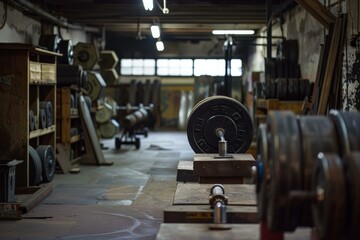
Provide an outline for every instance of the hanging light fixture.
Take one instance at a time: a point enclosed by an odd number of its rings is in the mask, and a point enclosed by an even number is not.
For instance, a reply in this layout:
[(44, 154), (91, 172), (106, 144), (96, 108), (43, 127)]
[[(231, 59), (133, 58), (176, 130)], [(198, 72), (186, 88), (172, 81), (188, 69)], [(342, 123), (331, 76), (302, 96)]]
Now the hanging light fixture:
[(254, 30), (214, 30), (211, 32), (215, 35), (253, 35), (255, 33)]
[(163, 51), (164, 49), (164, 43), (159, 39), (156, 43), (156, 47), (158, 51)]
[(154, 39), (155, 37), (155, 39), (160, 37), (160, 29), (159, 25), (155, 24), (156, 25), (152, 25), (150, 29), (151, 29), (151, 33), (153, 37)]
[(153, 0), (143, 0), (143, 4), (146, 11), (147, 10), (152, 11), (153, 7)]

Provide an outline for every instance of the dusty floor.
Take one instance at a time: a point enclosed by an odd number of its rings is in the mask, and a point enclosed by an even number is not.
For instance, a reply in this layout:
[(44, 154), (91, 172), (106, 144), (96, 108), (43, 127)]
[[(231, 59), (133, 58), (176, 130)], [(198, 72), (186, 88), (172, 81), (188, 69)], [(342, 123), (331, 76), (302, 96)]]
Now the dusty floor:
[(102, 141), (109, 149), (104, 151), (105, 160), (114, 162), (113, 166), (80, 166), (81, 170), (80, 174), (56, 174), (53, 184), (54, 188), (51, 194), (40, 204), (27, 214), (23, 215), (23, 219), (16, 221), (0, 221), (0, 239), (86, 239), (90, 240), (97, 239), (155, 239), (157, 233), (163, 217), (163, 209), (167, 206), (171, 205), (176, 186), (176, 171), (179, 160), (192, 160), (193, 152), (188, 143), (185, 132), (151, 132), (148, 138), (142, 138), (140, 149), (136, 151), (134, 146), (125, 146), (118, 150), (114, 150), (114, 141)]
[[(111, 166), (98, 166), (80, 165), (81, 172), (77, 174), (56, 174), (52, 183), (54, 187), (52, 192), (42, 203), (38, 205), (27, 214), (22, 215), (23, 219), (16, 221), (0, 221), (0, 240), (18, 240), (69, 239), (103, 240), (118, 239), (156, 239), (160, 226), (163, 221), (163, 210), (168, 206), (172, 205), (174, 195), (176, 188), (176, 174), (178, 162), (182, 160), (192, 161), (194, 153), (190, 147), (185, 132), (151, 132), (148, 138), (141, 138), (141, 148), (136, 151), (134, 146), (124, 146), (119, 150), (114, 149), (114, 140), (101, 141), (108, 149), (103, 151), (106, 160), (115, 163)], [(241, 232), (241, 239), (259, 239), (259, 224), (245, 225), (246, 231)], [(181, 228), (171, 227), (171, 231), (178, 234), (162, 233), (161, 237), (171, 234), (170, 238), (166, 237), (163, 239), (184, 239), (184, 235), (191, 236), (184, 240), (195, 239), (196, 232), (184, 232), (180, 234)], [(285, 234), (285, 239), (298, 240), (310, 239), (310, 229), (304, 228), (292, 234)], [(217, 238), (206, 233), (205, 239), (224, 239), (223, 237)]]

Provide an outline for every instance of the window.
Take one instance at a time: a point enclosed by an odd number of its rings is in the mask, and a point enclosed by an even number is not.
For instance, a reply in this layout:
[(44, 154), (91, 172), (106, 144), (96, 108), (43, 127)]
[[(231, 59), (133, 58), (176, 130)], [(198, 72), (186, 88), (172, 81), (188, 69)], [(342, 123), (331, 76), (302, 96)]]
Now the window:
[(160, 76), (192, 76), (193, 74), (193, 60), (191, 59), (158, 59), (157, 62), (157, 74)]
[(121, 75), (155, 75), (155, 59), (121, 59), (121, 69), (120, 71)]
[[(121, 75), (141, 75), (152, 76), (156, 75), (161, 76), (198, 76), (202, 75), (219, 76), (225, 76), (225, 59), (156, 59), (121, 59), (121, 69), (120, 71)], [(231, 72), (232, 76), (242, 76), (242, 63), (241, 59), (232, 59), (231, 62)]]

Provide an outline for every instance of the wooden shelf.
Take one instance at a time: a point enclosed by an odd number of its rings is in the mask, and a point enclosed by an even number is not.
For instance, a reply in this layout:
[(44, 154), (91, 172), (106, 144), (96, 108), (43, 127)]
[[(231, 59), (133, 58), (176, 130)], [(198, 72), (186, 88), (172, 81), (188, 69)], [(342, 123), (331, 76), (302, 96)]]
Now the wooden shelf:
[(51, 133), (55, 132), (56, 128), (55, 125), (53, 125), (49, 127), (48, 128), (35, 130), (30, 132), (30, 136), (29, 137), (30, 139), (45, 135)]

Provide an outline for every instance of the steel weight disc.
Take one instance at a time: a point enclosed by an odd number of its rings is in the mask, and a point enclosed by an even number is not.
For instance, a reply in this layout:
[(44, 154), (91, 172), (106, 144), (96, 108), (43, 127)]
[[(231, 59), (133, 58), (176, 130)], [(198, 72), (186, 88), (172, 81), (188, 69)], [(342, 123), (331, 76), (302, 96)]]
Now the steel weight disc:
[(261, 171), (258, 171), (258, 179), (257, 177), (256, 188), (257, 197), (258, 215), (260, 220), (266, 220), (266, 209), (268, 200), (267, 199), (267, 182), (269, 179), (268, 158), (268, 144), (266, 128), (267, 128), (266, 124), (260, 124), (258, 128), (257, 139), (256, 160), (258, 164), (258, 169), (261, 168)]
[(36, 150), (31, 146), (29, 146), (29, 185), (31, 186), (35, 186), (40, 184), (42, 180), (42, 167), (41, 160)]
[(352, 153), (343, 158), (345, 165), (346, 172), (347, 196), (347, 214), (345, 226), (348, 228), (345, 232), (347, 233), (346, 239), (353, 240), (360, 239), (360, 230), (359, 226), (360, 218), (360, 152), (352, 152)]
[(225, 130), (225, 138), (228, 144), (227, 148), (229, 153), (245, 153), (248, 149), (252, 141), (253, 135), (253, 127), (251, 118), (246, 108), (239, 102), (231, 98), (223, 96), (212, 96), (200, 101), (193, 109), (188, 117), (187, 130), (187, 135), (189, 143), (195, 153), (218, 153), (218, 145), (219, 139), (215, 131), (220, 128)]
[(35, 116), (33, 111), (31, 110), (29, 110), (29, 130), (31, 131), (35, 130)]
[(47, 127), (47, 117), (46, 110), (44, 109), (39, 109), (39, 128), (42, 128), (43, 129)]
[(342, 235), (343, 231), (346, 212), (344, 210), (346, 207), (346, 189), (345, 180), (342, 162), (338, 155), (334, 154), (327, 154), (319, 153), (317, 163), (313, 173), (312, 188), (312, 192), (318, 192), (321, 190), (322, 200), (317, 202), (312, 205), (312, 214), (319, 239), (320, 240), (335, 240), (342, 239)]
[(36, 150), (40, 157), (42, 165), (42, 174), (43, 180), (44, 182), (48, 182), (52, 181), (55, 173), (55, 169), (56, 165), (55, 157), (53, 149), (51, 145), (39, 145), (36, 149)]
[[(323, 116), (304, 116), (298, 119), (301, 133), (301, 139), (304, 157), (303, 158), (303, 189), (310, 192), (311, 186), (311, 177), (316, 163), (316, 159), (319, 152), (334, 153), (338, 153), (339, 150), (335, 127), (331, 120), (327, 117)], [(304, 203), (302, 212), (301, 223), (299, 223), (303, 226), (309, 226), (313, 225), (311, 217), (310, 203)]]
[(269, 182), (269, 194), (267, 210), (267, 223), (269, 228), (274, 231), (294, 231), (297, 225), (299, 211), (299, 207), (295, 204), (289, 201), (289, 194), (291, 190), (300, 190), (302, 181), (301, 168), (301, 161), (302, 157), (300, 135), (298, 126), (295, 115), (289, 111), (274, 111), (269, 113), (267, 119), (268, 127), (267, 131), (269, 135), (268, 139), (269, 143), (269, 158), (268, 160), (271, 178)]
[(348, 154), (352, 151), (360, 151), (360, 112), (349, 112), (334, 110), (330, 110), (330, 116), (334, 123), (338, 134), (341, 147), (341, 156)]
[(46, 127), (50, 127), (52, 125), (53, 121), (53, 107), (51, 102), (49, 101), (44, 101), (40, 102), (40, 109), (44, 109), (46, 114)]

